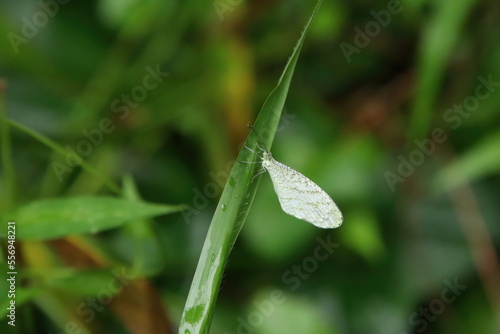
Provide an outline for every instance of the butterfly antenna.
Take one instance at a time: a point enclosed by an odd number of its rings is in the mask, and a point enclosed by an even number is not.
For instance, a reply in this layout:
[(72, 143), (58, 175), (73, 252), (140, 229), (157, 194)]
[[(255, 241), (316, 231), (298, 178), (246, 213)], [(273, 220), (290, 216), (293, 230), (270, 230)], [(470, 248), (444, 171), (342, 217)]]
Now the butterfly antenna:
[(257, 146), (262, 150), (269, 152), (264, 142), (260, 136), (259, 135), (254, 128), (253, 124), (249, 123), (246, 125), (254, 132), (257, 137), (259, 141), (264, 147), (264, 149), (262, 148), (258, 145)]

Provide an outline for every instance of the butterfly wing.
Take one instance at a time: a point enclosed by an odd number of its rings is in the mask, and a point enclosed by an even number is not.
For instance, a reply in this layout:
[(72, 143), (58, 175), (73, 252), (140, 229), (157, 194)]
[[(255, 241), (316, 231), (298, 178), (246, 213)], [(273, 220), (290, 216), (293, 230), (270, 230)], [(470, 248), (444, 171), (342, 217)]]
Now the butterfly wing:
[(286, 213), (295, 217), (306, 221), (320, 228), (337, 228), (343, 223), (343, 217), (337, 206), (328, 194), (312, 181), (297, 171), (273, 159), (272, 159), (266, 168), (271, 178), (275, 190), (282, 208)]

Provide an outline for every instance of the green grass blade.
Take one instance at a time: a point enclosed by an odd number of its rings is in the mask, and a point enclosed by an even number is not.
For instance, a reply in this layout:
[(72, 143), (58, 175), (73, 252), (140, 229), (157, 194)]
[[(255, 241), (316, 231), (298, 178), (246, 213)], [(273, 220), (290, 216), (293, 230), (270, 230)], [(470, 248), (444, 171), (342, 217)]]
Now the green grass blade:
[(433, 190), (438, 191), (449, 191), (456, 187), (482, 179), (500, 172), (500, 141), (500, 134), (499, 132), (486, 136), (473, 146), (467, 151), (463, 153), (454, 161), (440, 170), (432, 181)]
[[(3, 172), (2, 178), (5, 185), (5, 194), (0, 195), (1, 200), (3, 196), (3, 202), (5, 203), (0, 204), (0, 210), (4, 209), (8, 210), (15, 201), (15, 181), (17, 177), (12, 159), (11, 150), (11, 143), (8, 125), (4, 123), (0, 125), (0, 148)], [(2, 80), (0, 80), (0, 117), (7, 117), (7, 113), (5, 97), (6, 83)]]
[(17, 239), (22, 240), (47, 240), (76, 234), (93, 233), (117, 227), (129, 222), (175, 212), (182, 210), (183, 206), (156, 204), (132, 201), (102, 196), (94, 197), (80, 197), (61, 199), (53, 199), (36, 201), (20, 207), (4, 217), (4, 221), (11, 219), (17, 221)]
[(436, 3), (437, 7), (433, 19), (429, 24), (422, 38), (419, 62), (419, 67), (416, 90), (417, 94), (415, 98), (411, 116), (410, 125), (412, 138), (425, 138), (432, 124), (435, 113), (435, 100), (439, 93), (442, 84), (444, 73), (449, 63), (453, 49), (460, 36), (462, 28), (472, 7), (476, 1), (472, 0), (444, 0)]
[[(237, 161), (257, 161), (257, 156), (242, 148), (232, 169), (213, 218), (203, 247), (181, 320), (179, 332), (183, 334), (208, 333), (224, 269), (232, 247), (242, 227), (255, 194), (258, 183), (260, 177), (251, 182), (256, 169), (261, 167), (257, 164), (242, 164)], [(268, 97), (261, 110), (254, 125), (257, 132), (262, 136), (266, 146), (270, 148), (277, 129), (295, 67), (306, 32), (322, 1), (319, 0), (299, 39), (293, 52), (276, 87)], [(252, 148), (256, 147), (256, 136), (251, 133), (244, 144)]]
[(79, 164), (84, 170), (95, 177), (100, 180), (112, 191), (117, 194), (121, 194), (120, 187), (111, 180), (105, 176), (96, 169), (94, 167), (78, 156), (74, 156), (74, 154), (70, 152), (65, 150), (62, 146), (58, 144), (49, 138), (30, 129), (14, 121), (7, 118), (0, 114), (0, 121), (2, 121), (16, 129), (29, 135), (48, 147), (62, 156), (70, 157), (76, 161), (82, 160)]

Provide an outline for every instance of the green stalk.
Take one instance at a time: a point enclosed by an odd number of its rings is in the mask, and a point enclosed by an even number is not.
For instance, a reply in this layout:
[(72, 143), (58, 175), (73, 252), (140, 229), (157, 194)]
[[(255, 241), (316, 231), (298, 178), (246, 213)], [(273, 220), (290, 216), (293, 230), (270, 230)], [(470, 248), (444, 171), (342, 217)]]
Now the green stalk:
[[(242, 227), (255, 194), (260, 177), (252, 181), (255, 170), (259, 168), (258, 164), (243, 164), (238, 161), (257, 161), (257, 156), (243, 148), (240, 152), (232, 169), (209, 228), (190, 290), (186, 302), (179, 329), (179, 333), (186, 334), (200, 333), (205, 334), (209, 332), (212, 317), (223, 273), (231, 250)], [(254, 125), (255, 129), (263, 138), (265, 145), (270, 148), (274, 138), (298, 57), (304, 40), (304, 35), (323, 0), (319, 0), (311, 16), (304, 29), (276, 87), (268, 97), (261, 110)], [(245, 145), (253, 149), (257, 147), (255, 135), (250, 134), (245, 141)]]
[[(49, 138), (30, 129), (14, 121), (7, 118), (0, 114), (0, 121), (2, 121), (14, 128), (29, 135), (59, 154), (64, 157), (69, 154), (72, 158), (76, 159), (80, 158), (77, 156), (75, 157), (72, 152), (67, 152), (64, 148)], [(120, 187), (96, 169), (91, 165), (82, 159), (80, 166), (86, 171), (100, 180), (113, 192), (117, 194), (121, 194)]]
[(468, 17), (471, 13), (471, 7), (475, 5), (476, 1), (472, 0), (464, 0), (460, 1), (450, 0), (436, 2), (436, 9), (425, 30), (420, 43), (416, 88), (417, 93), (414, 100), (410, 117), (410, 129), (411, 139), (408, 143), (413, 143), (413, 139), (421, 139), (426, 137), (431, 129), (436, 113), (435, 102), (441, 88), (445, 71), (449, 65), (456, 42), (461, 36), (461, 32), (467, 21)]

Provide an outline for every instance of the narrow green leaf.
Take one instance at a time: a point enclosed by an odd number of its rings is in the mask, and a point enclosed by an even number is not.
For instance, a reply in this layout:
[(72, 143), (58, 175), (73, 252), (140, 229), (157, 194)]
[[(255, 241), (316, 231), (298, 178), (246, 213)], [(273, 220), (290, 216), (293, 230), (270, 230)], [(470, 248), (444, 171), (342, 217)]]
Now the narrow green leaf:
[(42, 240), (58, 238), (69, 235), (89, 233), (94, 233), (120, 226), (131, 221), (179, 211), (184, 208), (181, 206), (167, 205), (128, 201), (111, 197), (74, 197), (76, 198), (42, 200), (33, 202), (17, 209), (5, 216), (4, 221), (11, 220), (17, 221), (16, 232), (18, 240)]
[(97, 170), (91, 165), (77, 155), (68, 151), (56, 142), (45, 136), (32, 130), (17, 122), (7, 118), (0, 114), (0, 121), (4, 122), (9, 125), (18, 130), (34, 138), (62, 156), (73, 159), (75, 161), (81, 161), (79, 164), (82, 168), (97, 179), (102, 181), (110, 190), (117, 194), (121, 194), (120, 188), (111, 180)]
[[(163, 254), (161, 241), (158, 235), (153, 228), (153, 222), (149, 219), (142, 219), (130, 223), (124, 226), (120, 231), (121, 238), (129, 245), (127, 254), (133, 263), (133, 271), (143, 276), (151, 275), (162, 270), (163, 266), (163, 259), (161, 254)], [(123, 197), (130, 201), (138, 202), (142, 201), (133, 178), (129, 174), (123, 178)]]
[[(115, 278), (116, 273), (123, 269), (122, 268), (116, 269), (105, 268), (79, 269), (77, 270), (64, 268), (66, 269), (59, 269), (51, 270), (51, 274), (44, 277), (43, 285), (45, 289), (50, 288), (63, 292), (70, 292), (78, 296), (97, 296), (107, 284)], [(110, 289), (109, 293), (113, 295), (119, 293), (120, 289)]]
[(480, 178), (497, 173), (500, 171), (500, 141), (500, 133), (494, 133), (479, 142), (467, 152), (450, 164), (441, 170), (436, 176), (433, 181), (433, 189), (438, 190), (447, 191), (466, 182), (471, 182)]
[[(251, 181), (256, 169), (256, 164), (243, 164), (238, 161), (256, 161), (258, 157), (243, 148), (238, 156), (230, 174), (210, 226), (187, 299), (179, 330), (181, 334), (208, 333), (212, 318), (224, 268), (228, 260), (230, 251), (242, 227), (255, 194), (260, 177)], [(266, 146), (270, 148), (276, 132), (291, 80), (304, 38), (304, 36), (322, 1), (319, 0), (311, 16), (304, 29), (276, 87), (268, 97), (261, 110), (254, 125), (257, 132), (262, 136)], [(244, 145), (253, 148), (257, 147), (255, 135), (250, 134)]]
[(436, 11), (426, 29), (423, 35), (420, 48), (419, 68), (416, 87), (417, 94), (415, 98), (412, 110), (410, 127), (413, 138), (422, 138), (426, 136), (432, 124), (435, 109), (434, 104), (442, 83), (444, 72), (449, 63), (453, 48), (460, 35), (461, 31), (471, 7), (475, 4), (476, 0), (444, 0), (436, 2)]
[[(3, 170), (2, 181), (4, 184), (4, 194), (0, 194), (0, 198), (3, 202), (0, 206), (0, 210), (9, 210), (16, 197), (15, 192), (15, 181), (17, 178), (16, 171), (12, 159), (11, 153), (12, 145), (11, 145), (9, 129), (7, 124), (3, 123), (0, 126), (0, 145), (1, 163)], [(7, 113), (5, 95), (6, 83), (2, 80), (0, 80), (0, 117), (7, 117)]]

